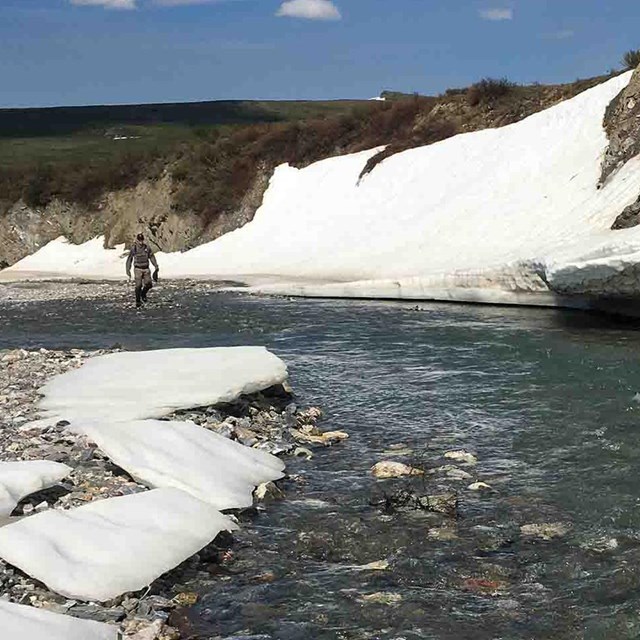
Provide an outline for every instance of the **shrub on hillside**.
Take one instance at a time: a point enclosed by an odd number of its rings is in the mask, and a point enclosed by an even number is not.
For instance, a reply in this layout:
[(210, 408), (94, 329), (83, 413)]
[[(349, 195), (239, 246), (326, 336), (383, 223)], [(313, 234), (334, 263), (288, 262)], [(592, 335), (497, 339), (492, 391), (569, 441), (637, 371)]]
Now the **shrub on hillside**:
[(448, 97), (452, 97), (466, 94), (468, 90), (468, 87), (457, 88), (453, 87), (455, 88), (449, 88), (445, 90), (444, 95), (444, 96)]
[(637, 68), (640, 64), (640, 50), (630, 50), (624, 54), (622, 62), (623, 65), (626, 70), (632, 70)]
[(54, 172), (50, 165), (41, 165), (26, 179), (22, 194), (24, 200), (27, 205), (34, 208), (45, 207), (51, 200), (53, 196)]
[(497, 79), (489, 78), (485, 78), (471, 86), (467, 92), (467, 99), (470, 106), (478, 106), (476, 105), (492, 102), (503, 97), (513, 91), (517, 85), (506, 78)]

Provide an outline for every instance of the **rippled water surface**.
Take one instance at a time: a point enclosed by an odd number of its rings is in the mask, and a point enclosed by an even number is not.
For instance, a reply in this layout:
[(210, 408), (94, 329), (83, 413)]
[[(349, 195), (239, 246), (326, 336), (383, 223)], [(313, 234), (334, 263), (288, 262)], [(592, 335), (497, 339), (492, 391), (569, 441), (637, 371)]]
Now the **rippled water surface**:
[[(633, 398), (640, 389), (640, 335), (634, 325), (569, 311), (440, 305), (407, 305), (395, 303), (272, 299), (194, 290), (156, 290), (154, 303), (138, 314), (118, 299), (33, 302), (0, 301), (0, 347), (104, 347), (118, 343), (130, 349), (251, 344), (265, 344), (288, 363), (300, 405), (319, 404), (327, 412), (322, 428), (346, 430), (352, 436), (346, 444), (318, 451), (312, 461), (290, 460), (286, 501), (274, 503), (247, 522), (237, 541), (230, 574), (214, 578), (193, 617), (201, 638), (247, 635), (278, 639), (341, 638), (487, 638), (640, 638), (640, 406)], [(461, 509), (457, 521), (422, 512), (388, 513), (370, 504), (371, 498), (398, 486), (373, 480), (368, 470), (375, 462), (393, 457), (387, 450), (400, 442), (415, 453), (396, 459), (432, 463), (445, 451), (464, 448), (477, 454), (479, 465), (466, 471), (493, 487), (493, 492), (479, 494), (466, 490), (467, 482), (424, 481), (424, 492), (458, 489)], [(568, 532), (549, 542), (521, 535), (521, 525), (560, 522)], [(358, 566), (385, 559), (391, 564), (387, 571), (366, 571)]]

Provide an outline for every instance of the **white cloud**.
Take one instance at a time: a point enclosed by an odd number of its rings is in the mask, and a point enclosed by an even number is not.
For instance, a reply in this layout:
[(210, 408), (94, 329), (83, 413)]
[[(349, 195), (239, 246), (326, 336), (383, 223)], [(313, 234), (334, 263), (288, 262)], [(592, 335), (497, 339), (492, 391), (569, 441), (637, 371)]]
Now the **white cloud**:
[(337, 20), (341, 19), (341, 15), (336, 5), (330, 0), (287, 0), (282, 3), (276, 15), (278, 16), (300, 18), (315, 20)]
[(485, 20), (496, 21), (505, 21), (513, 19), (513, 9), (509, 8), (487, 8), (489, 9), (480, 10), (480, 14), (481, 18)]
[(71, 3), (75, 5), (94, 6), (101, 6), (108, 9), (121, 9), (130, 10), (136, 8), (136, 0), (71, 0)]

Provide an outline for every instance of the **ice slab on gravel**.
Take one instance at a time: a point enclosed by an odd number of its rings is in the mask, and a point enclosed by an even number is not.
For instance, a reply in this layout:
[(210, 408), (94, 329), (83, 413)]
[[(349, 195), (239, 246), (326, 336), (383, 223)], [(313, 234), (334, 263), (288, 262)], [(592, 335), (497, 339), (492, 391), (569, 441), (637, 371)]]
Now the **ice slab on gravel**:
[(80, 422), (77, 427), (86, 435), (116, 464), (125, 469), (137, 480), (150, 487), (173, 487), (184, 491), (210, 504), (218, 509), (243, 508), (253, 504), (252, 492), (256, 485), (281, 478), (285, 465), (281, 460), (265, 452), (247, 447), (223, 437), (192, 422), (178, 422), (155, 420), (143, 420), (118, 423), (98, 423)]
[(58, 376), (44, 386), (41, 392), (46, 396), (40, 406), (49, 413), (62, 416), (72, 422), (77, 419), (106, 419), (112, 422), (162, 417), (176, 410), (233, 401), (241, 395), (256, 392), (285, 381), (287, 377), (287, 368), (279, 358), (262, 347), (231, 347), (227, 348), (179, 349), (138, 352), (114, 353), (90, 359), (80, 368)]
[(117, 640), (118, 635), (116, 627), (96, 622), (78, 619), (68, 616), (60, 615), (32, 607), (14, 604), (0, 600), (0, 637), (5, 640)]
[(209, 505), (177, 489), (157, 489), (144, 493), (98, 501), (70, 511), (52, 510), (26, 518), (0, 529), (0, 556), (32, 577), (46, 584), (51, 590), (73, 599), (97, 601), (106, 601), (126, 592), (139, 590), (210, 543), (220, 531), (237, 529), (234, 523)]
[(31, 494), (53, 486), (67, 476), (73, 470), (66, 465), (50, 461), (17, 461), (15, 462), (0, 462), (0, 517), (10, 515), (21, 499)]

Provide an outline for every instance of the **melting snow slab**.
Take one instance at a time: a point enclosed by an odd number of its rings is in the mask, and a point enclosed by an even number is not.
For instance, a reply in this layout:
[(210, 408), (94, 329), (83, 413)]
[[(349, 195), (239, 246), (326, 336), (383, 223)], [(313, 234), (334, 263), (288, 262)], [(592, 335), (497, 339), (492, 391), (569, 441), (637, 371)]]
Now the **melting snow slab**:
[(126, 592), (139, 590), (210, 543), (220, 531), (237, 529), (232, 521), (207, 504), (177, 489), (157, 489), (149, 492), (98, 501), (71, 511), (53, 510), (29, 517), (0, 529), (0, 557), (46, 585), (53, 591), (72, 599), (106, 601)]
[(118, 635), (115, 627), (91, 621), (81, 620), (72, 617), (60, 615), (31, 607), (13, 604), (0, 600), (0, 629), (2, 640), (117, 640)]
[(144, 420), (118, 423), (78, 423), (78, 428), (96, 443), (101, 450), (116, 464), (130, 473), (135, 479), (152, 488), (173, 487), (184, 491), (212, 505), (217, 509), (244, 508), (253, 504), (252, 492), (255, 486), (282, 477), (285, 465), (280, 459), (265, 452), (246, 447), (190, 422), (178, 422), (155, 420)]
[(287, 377), (287, 368), (279, 358), (262, 347), (233, 347), (229, 348), (176, 349), (140, 352), (114, 353), (88, 360), (81, 368), (56, 377), (43, 387), (44, 399), (40, 406), (47, 412), (62, 416), (71, 421), (77, 418), (105, 418), (111, 421), (131, 420), (162, 417), (176, 410), (233, 401), (241, 395), (256, 392), (285, 381)]
[(0, 462), (0, 517), (10, 515), (21, 499), (31, 494), (52, 486), (67, 476), (73, 470), (66, 465), (50, 461), (18, 461), (14, 462)]

